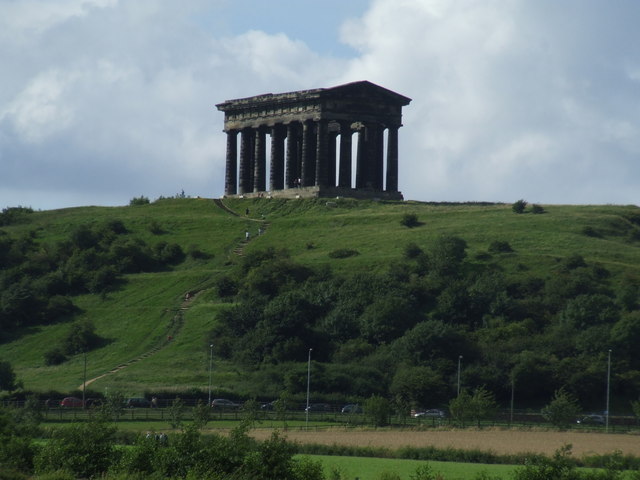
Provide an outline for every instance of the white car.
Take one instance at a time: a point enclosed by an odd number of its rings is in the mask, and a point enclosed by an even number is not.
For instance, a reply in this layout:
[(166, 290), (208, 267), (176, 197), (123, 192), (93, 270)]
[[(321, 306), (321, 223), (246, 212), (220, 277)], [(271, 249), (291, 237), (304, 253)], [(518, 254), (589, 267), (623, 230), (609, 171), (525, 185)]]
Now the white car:
[(422, 410), (416, 411), (413, 415), (413, 417), (418, 418), (422, 417), (435, 418), (445, 418), (446, 416), (445, 412), (441, 410), (437, 409), (428, 409), (426, 410)]

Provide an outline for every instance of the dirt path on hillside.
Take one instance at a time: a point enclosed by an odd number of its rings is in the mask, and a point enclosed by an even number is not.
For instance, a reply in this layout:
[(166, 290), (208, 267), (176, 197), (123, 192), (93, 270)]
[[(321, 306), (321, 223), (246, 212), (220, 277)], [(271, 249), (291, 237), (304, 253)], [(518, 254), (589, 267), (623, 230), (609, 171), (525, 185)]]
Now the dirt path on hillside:
[(201, 292), (199, 291), (186, 292), (184, 299), (174, 316), (174, 327), (167, 338), (150, 350), (126, 362), (121, 364), (106, 372), (93, 378), (89, 379), (78, 387), (78, 390), (82, 391), (92, 383), (102, 378), (120, 371), (132, 365), (153, 355), (168, 345), (179, 332), (182, 326), (184, 312), (188, 309), (190, 305)]
[[(336, 429), (323, 431), (305, 431), (291, 430), (283, 433), (291, 441), (301, 443), (314, 443), (328, 445), (339, 445), (389, 448), (393, 449), (405, 446), (465, 449), (474, 449), (493, 452), (499, 454), (536, 453), (550, 455), (565, 444), (571, 444), (573, 455), (578, 458), (587, 455), (611, 453), (615, 451), (640, 456), (640, 434), (613, 434), (578, 432), (572, 432), (497, 430), (489, 429), (485, 430), (417, 431), (348, 431)], [(267, 439), (273, 430), (255, 430), (250, 434), (257, 439)]]

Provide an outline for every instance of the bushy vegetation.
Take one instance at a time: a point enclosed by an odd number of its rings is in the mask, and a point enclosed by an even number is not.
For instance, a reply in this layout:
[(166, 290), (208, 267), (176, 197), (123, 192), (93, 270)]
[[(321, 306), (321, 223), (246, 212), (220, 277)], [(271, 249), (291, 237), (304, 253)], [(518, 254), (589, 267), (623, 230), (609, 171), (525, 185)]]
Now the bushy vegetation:
[(7, 226), (13, 224), (18, 223), (26, 219), (27, 215), (33, 213), (33, 208), (27, 207), (17, 206), (19, 207), (8, 207), (3, 209), (0, 213), (0, 226)]
[[(309, 347), (314, 350), (314, 390), (327, 393), (338, 392), (362, 399), (374, 394), (398, 398), (407, 407), (424, 405), (443, 406), (452, 398), (457, 355), (463, 355), (462, 385), (474, 389), (480, 385), (498, 401), (508, 398), (513, 379), (521, 397), (533, 404), (545, 404), (554, 391), (562, 387), (589, 405), (601, 391), (591, 386), (602, 381), (607, 349), (614, 347), (619, 363), (635, 371), (640, 365), (631, 352), (635, 341), (637, 311), (624, 309), (621, 304), (637, 300), (637, 289), (631, 289), (625, 302), (613, 291), (608, 270), (599, 265), (588, 263), (579, 253), (560, 259), (547, 279), (525, 274), (509, 279), (495, 263), (472, 263), (467, 257), (467, 241), (456, 236), (441, 236), (432, 245), (407, 244), (403, 255), (385, 272), (335, 274), (330, 268), (310, 268), (294, 262), (287, 251), (255, 250), (240, 265), (238, 280), (221, 283), (218, 291), (234, 301), (220, 313), (208, 339), (215, 343), (217, 356), (257, 371), (255, 381), (259, 389), (267, 386), (260, 380), (268, 369), (269, 389), (275, 397), (279, 389), (300, 395), (305, 389), (305, 369), (290, 364), (304, 358)], [(495, 240), (488, 248), (492, 253), (514, 252), (508, 242)], [(637, 394), (639, 385), (629, 383), (624, 387)], [(468, 418), (475, 421), (482, 417), (476, 413)]]
[[(115, 219), (91, 226), (83, 224), (75, 227), (65, 239), (46, 244), (41, 243), (35, 230), (18, 237), (0, 234), (0, 327), (0, 339), (18, 329), (35, 325), (48, 324), (72, 317), (77, 311), (72, 299), (74, 295), (106, 292), (124, 280), (124, 274), (159, 270), (181, 262), (185, 256), (180, 245), (161, 241), (149, 246), (145, 241), (128, 231), (122, 221)], [(59, 356), (49, 354), (49, 362), (54, 364), (61, 360)], [(64, 347), (62, 353), (70, 354), (70, 348)]]

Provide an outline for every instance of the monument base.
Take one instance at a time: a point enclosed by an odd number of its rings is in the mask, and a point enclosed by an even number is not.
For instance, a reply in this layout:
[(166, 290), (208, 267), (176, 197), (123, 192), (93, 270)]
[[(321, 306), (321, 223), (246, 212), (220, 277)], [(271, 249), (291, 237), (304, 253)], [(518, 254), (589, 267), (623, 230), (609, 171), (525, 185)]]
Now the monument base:
[(403, 196), (401, 192), (392, 192), (350, 188), (332, 187), (309, 186), (307, 187), (297, 187), (280, 190), (256, 192), (250, 192), (241, 194), (229, 195), (224, 195), (224, 198), (289, 198), (293, 199), (298, 198), (333, 198), (342, 197), (346, 198), (367, 199), (396, 200), (400, 201), (404, 200)]

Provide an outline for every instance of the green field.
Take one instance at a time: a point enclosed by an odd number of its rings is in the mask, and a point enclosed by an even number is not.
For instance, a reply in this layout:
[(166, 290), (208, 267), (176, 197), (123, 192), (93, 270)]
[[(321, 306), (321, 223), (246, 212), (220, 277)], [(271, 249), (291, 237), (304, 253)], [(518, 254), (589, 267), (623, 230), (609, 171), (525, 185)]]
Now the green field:
[(324, 467), (327, 478), (331, 478), (330, 474), (336, 471), (341, 473), (343, 479), (376, 480), (384, 473), (395, 473), (403, 480), (409, 480), (418, 468), (428, 465), (434, 474), (440, 474), (447, 480), (465, 480), (474, 478), (478, 475), (484, 473), (491, 478), (498, 477), (504, 479), (509, 479), (516, 467), (511, 465), (496, 465), (450, 462), (406, 460), (373, 458), (334, 456), (310, 456), (311, 459), (321, 461)]

